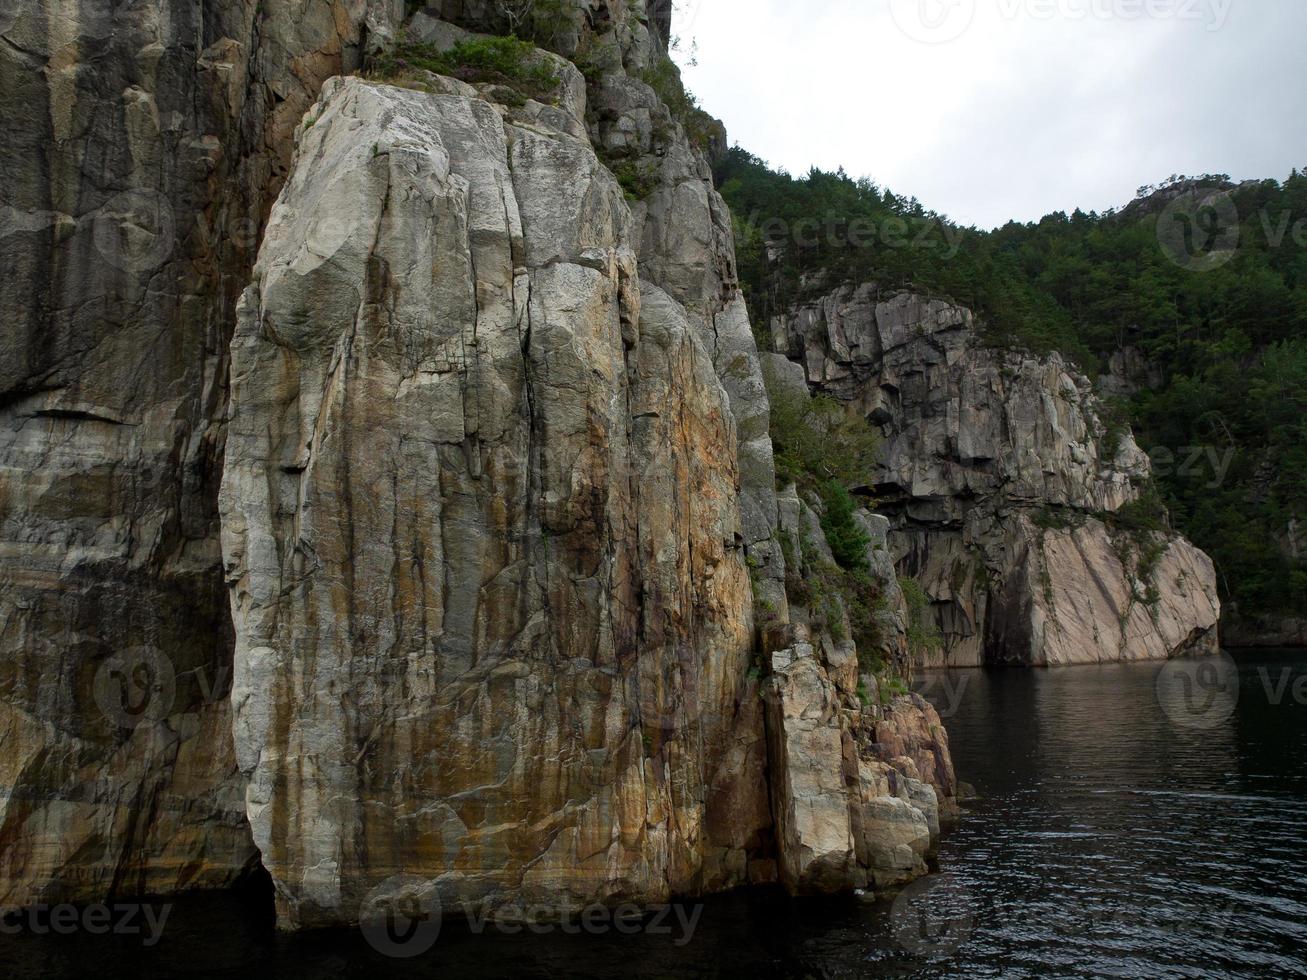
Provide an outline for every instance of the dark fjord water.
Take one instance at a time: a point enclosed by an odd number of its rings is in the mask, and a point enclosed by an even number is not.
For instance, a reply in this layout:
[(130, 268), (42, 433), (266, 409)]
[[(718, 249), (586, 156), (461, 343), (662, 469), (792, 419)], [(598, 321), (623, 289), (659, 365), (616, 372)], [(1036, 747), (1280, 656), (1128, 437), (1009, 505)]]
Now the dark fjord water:
[(659, 928), (633, 933), (474, 935), (466, 925), (445, 922), (434, 949), (411, 959), (386, 959), (355, 931), (280, 938), (271, 929), (266, 892), (177, 902), (158, 945), (146, 950), (138, 936), (0, 934), (0, 977), (199, 977), (627, 977), (1088, 976), (1145, 977), (1307, 976), (1307, 704), (1305, 657), (1302, 653), (1238, 658), (1238, 701), (1209, 697), (1210, 676), (1185, 666), (1157, 692), (1158, 665), (1094, 667), (1055, 671), (976, 672), (923, 678), (924, 690), (946, 715), (958, 771), (980, 794), (940, 848), (937, 875), (907, 891), (897, 902), (793, 901), (769, 892), (733, 896), (705, 903), (691, 931), (673, 914)]

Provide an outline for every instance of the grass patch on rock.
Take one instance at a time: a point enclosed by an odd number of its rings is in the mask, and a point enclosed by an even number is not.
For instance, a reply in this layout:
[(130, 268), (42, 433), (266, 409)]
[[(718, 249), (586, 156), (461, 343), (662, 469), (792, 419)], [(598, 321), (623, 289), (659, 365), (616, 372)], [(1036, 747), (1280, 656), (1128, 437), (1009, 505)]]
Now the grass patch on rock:
[(494, 84), (510, 88), (528, 98), (551, 102), (561, 80), (550, 60), (533, 45), (513, 37), (477, 37), (462, 41), (443, 52), (432, 45), (405, 41), (375, 58), (369, 76), (380, 81), (393, 81), (420, 70), (446, 76), (472, 84)]

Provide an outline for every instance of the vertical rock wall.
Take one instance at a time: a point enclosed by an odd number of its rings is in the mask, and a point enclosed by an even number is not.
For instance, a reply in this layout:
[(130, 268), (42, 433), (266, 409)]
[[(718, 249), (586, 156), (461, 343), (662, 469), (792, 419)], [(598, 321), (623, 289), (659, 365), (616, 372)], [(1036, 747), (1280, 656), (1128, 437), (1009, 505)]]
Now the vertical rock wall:
[[(810, 712), (776, 668), (805, 659), (800, 640), (779, 660), (759, 659), (755, 612), (764, 600), (775, 629), (789, 620), (765, 388), (747, 315), (735, 284), (731, 227), (703, 154), (640, 75), (660, 49), (641, 20), (613, 23), (581, 39), (587, 62), (607, 65), (583, 86), (570, 62), (551, 60), (559, 88), (541, 100), (505, 98), (500, 84), (470, 85), (416, 71), (390, 85), (350, 78), (329, 85), (302, 131), (292, 176), (275, 208), (237, 330), (222, 510), (237, 637), (236, 739), (255, 839), (275, 882), (284, 926), (353, 922), (402, 875), (449, 908), (516, 916), (529, 904), (566, 908), (602, 901), (654, 902), (778, 877), (797, 892), (897, 882), (922, 873), (940, 800), (906, 755), (893, 768), (873, 748), (876, 720), (892, 724), (892, 712), (859, 702), (857, 651), (845, 643), (838, 663), (806, 657), (804, 691), (825, 706), (820, 745), (804, 735)], [(843, 815), (851, 843), (842, 861), (804, 858), (823, 832), (802, 815), (810, 805)], [(420, 14), (413, 28), (437, 46), (466, 39), (459, 28)], [(608, 164), (646, 173), (644, 197), (620, 186)]]
[(236, 735), (255, 836), (293, 925), (349, 919), (368, 891), (398, 871), (441, 876), (443, 902), (583, 904), (622, 896), (651, 902), (693, 889), (703, 870), (705, 779), (718, 763), (752, 645), (751, 604), (738, 505), (735, 420), (710, 358), (678, 302), (638, 280), (624, 195), (582, 139), (508, 117), (476, 94), (436, 95), (348, 80), (328, 86), (272, 220), (237, 332), (223, 509), (237, 629)]
[(392, 22), (402, 3), (298, 3), (35, 0), (6, 7), (0, 27), (0, 247), (5, 255), (0, 307), (0, 744), (0, 906), (227, 884), (254, 860), (229, 733), (233, 633), (222, 582), (216, 499), (221, 474), (228, 348), (237, 299), (253, 262), (263, 216), (280, 186), (301, 117), (326, 78), (358, 65), (364, 44)]
[(771, 324), (775, 349), (800, 366), (812, 389), (834, 395), (881, 427), (885, 437), (885, 463), (867, 484), (893, 522), (892, 547), (901, 571), (916, 577), (932, 600), (931, 616), (941, 644), (920, 657), (922, 666), (975, 666), (989, 662), (1047, 665), (1164, 658), (1216, 646), (1220, 607), (1211, 560), (1178, 535), (1166, 535), (1153, 568), (1140, 567), (1138, 545), (1110, 529), (1103, 518), (1137, 499), (1150, 465), (1128, 431), (1112, 434), (1102, 422), (1091, 386), (1056, 354), (1042, 358), (982, 346), (971, 312), (943, 301), (900, 292), (883, 295), (874, 284), (840, 287), (794, 310)]
[[(855, 650), (822, 651), (804, 676), (838, 737), (800, 752), (808, 717), (756, 630), (756, 608), (782, 631), (790, 620), (765, 387), (735, 272), (730, 216), (712, 186), (708, 155), (723, 137), (711, 120), (673, 115), (657, 89), (670, 27), (667, 5), (563, 4), (545, 42), (586, 69), (554, 57), (558, 89), (540, 102), (432, 75), (389, 86), (352, 78), (368, 49), (395, 38), (405, 6), (396, 0), (182, 3), (43, 0), (0, 22), (4, 174), (0, 235), (14, 263), (0, 286), (7, 355), (0, 362), (0, 735), (0, 906), (225, 886), (262, 860), (274, 878), (283, 926), (354, 922), (396, 873), (417, 874), (446, 900), (510, 916), (524, 905), (654, 900), (781, 878), (798, 892), (902, 879), (919, 871), (951, 773), (923, 703), (859, 700)], [(447, 47), (471, 29), (503, 31), (499, 4), (446, 0), (411, 18), (414, 36)], [(801, 856), (823, 845), (793, 805), (813, 779), (831, 792), (820, 809), (845, 812), (851, 846), (841, 864)], [(895, 830), (871, 817), (876, 808), (903, 811)]]

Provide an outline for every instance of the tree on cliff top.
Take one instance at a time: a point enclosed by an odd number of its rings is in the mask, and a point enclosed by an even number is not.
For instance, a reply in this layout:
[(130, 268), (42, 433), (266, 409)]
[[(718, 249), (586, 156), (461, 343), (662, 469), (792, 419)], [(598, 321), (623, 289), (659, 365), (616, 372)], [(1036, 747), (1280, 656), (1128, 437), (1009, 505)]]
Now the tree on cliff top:
[[(1239, 217), (1239, 246), (1224, 265), (1198, 272), (1179, 264), (1159, 245), (1158, 218), (1174, 188), (1193, 182), (1186, 178), (1118, 212), (1053, 214), (1030, 224), (1013, 222), (991, 233), (959, 228), (865, 180), (815, 170), (797, 179), (736, 147), (718, 166), (717, 178), (737, 223), (739, 273), (755, 324), (791, 309), (804, 293), (851, 281), (948, 297), (976, 312), (984, 340), (998, 346), (1064, 353), (1092, 378), (1109, 368), (1113, 356), (1128, 350), (1147, 366), (1147, 377), (1124, 379), (1139, 390), (1124, 401), (1121, 427), (1131, 425), (1141, 446), (1154, 453), (1157, 481), (1176, 528), (1216, 560), (1224, 597), (1246, 613), (1299, 615), (1307, 605), (1307, 553), (1299, 541), (1307, 510), (1307, 296), (1307, 176), (1296, 170), (1284, 181), (1251, 181), (1223, 188)], [(817, 454), (782, 407), (775, 434), (781, 465), (805, 473)], [(861, 227), (872, 232), (857, 242), (847, 231)]]

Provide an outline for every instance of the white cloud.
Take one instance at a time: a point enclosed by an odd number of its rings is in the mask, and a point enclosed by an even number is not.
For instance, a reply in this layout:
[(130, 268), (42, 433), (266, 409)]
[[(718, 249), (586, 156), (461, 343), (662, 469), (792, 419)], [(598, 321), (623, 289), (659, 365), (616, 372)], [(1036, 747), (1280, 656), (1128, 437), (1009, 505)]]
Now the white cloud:
[[(708, 110), (724, 119), (733, 139), (776, 166), (801, 174), (811, 165), (863, 175), (966, 223), (990, 227), (1010, 219), (1031, 220), (1056, 210), (1103, 210), (1128, 203), (1138, 186), (1178, 173), (1225, 172), (1237, 178), (1286, 176), (1293, 166), (1307, 166), (1307, 56), (1307, 4), (1301, 0), (802, 0), (684, 0), (676, 29), (698, 42), (699, 64), (686, 70), (686, 81)], [(960, 23), (947, 17), (971, 15), (959, 37), (944, 43), (921, 43), (899, 27), (919, 9), (942, 18), (920, 22), (950, 35)]]

